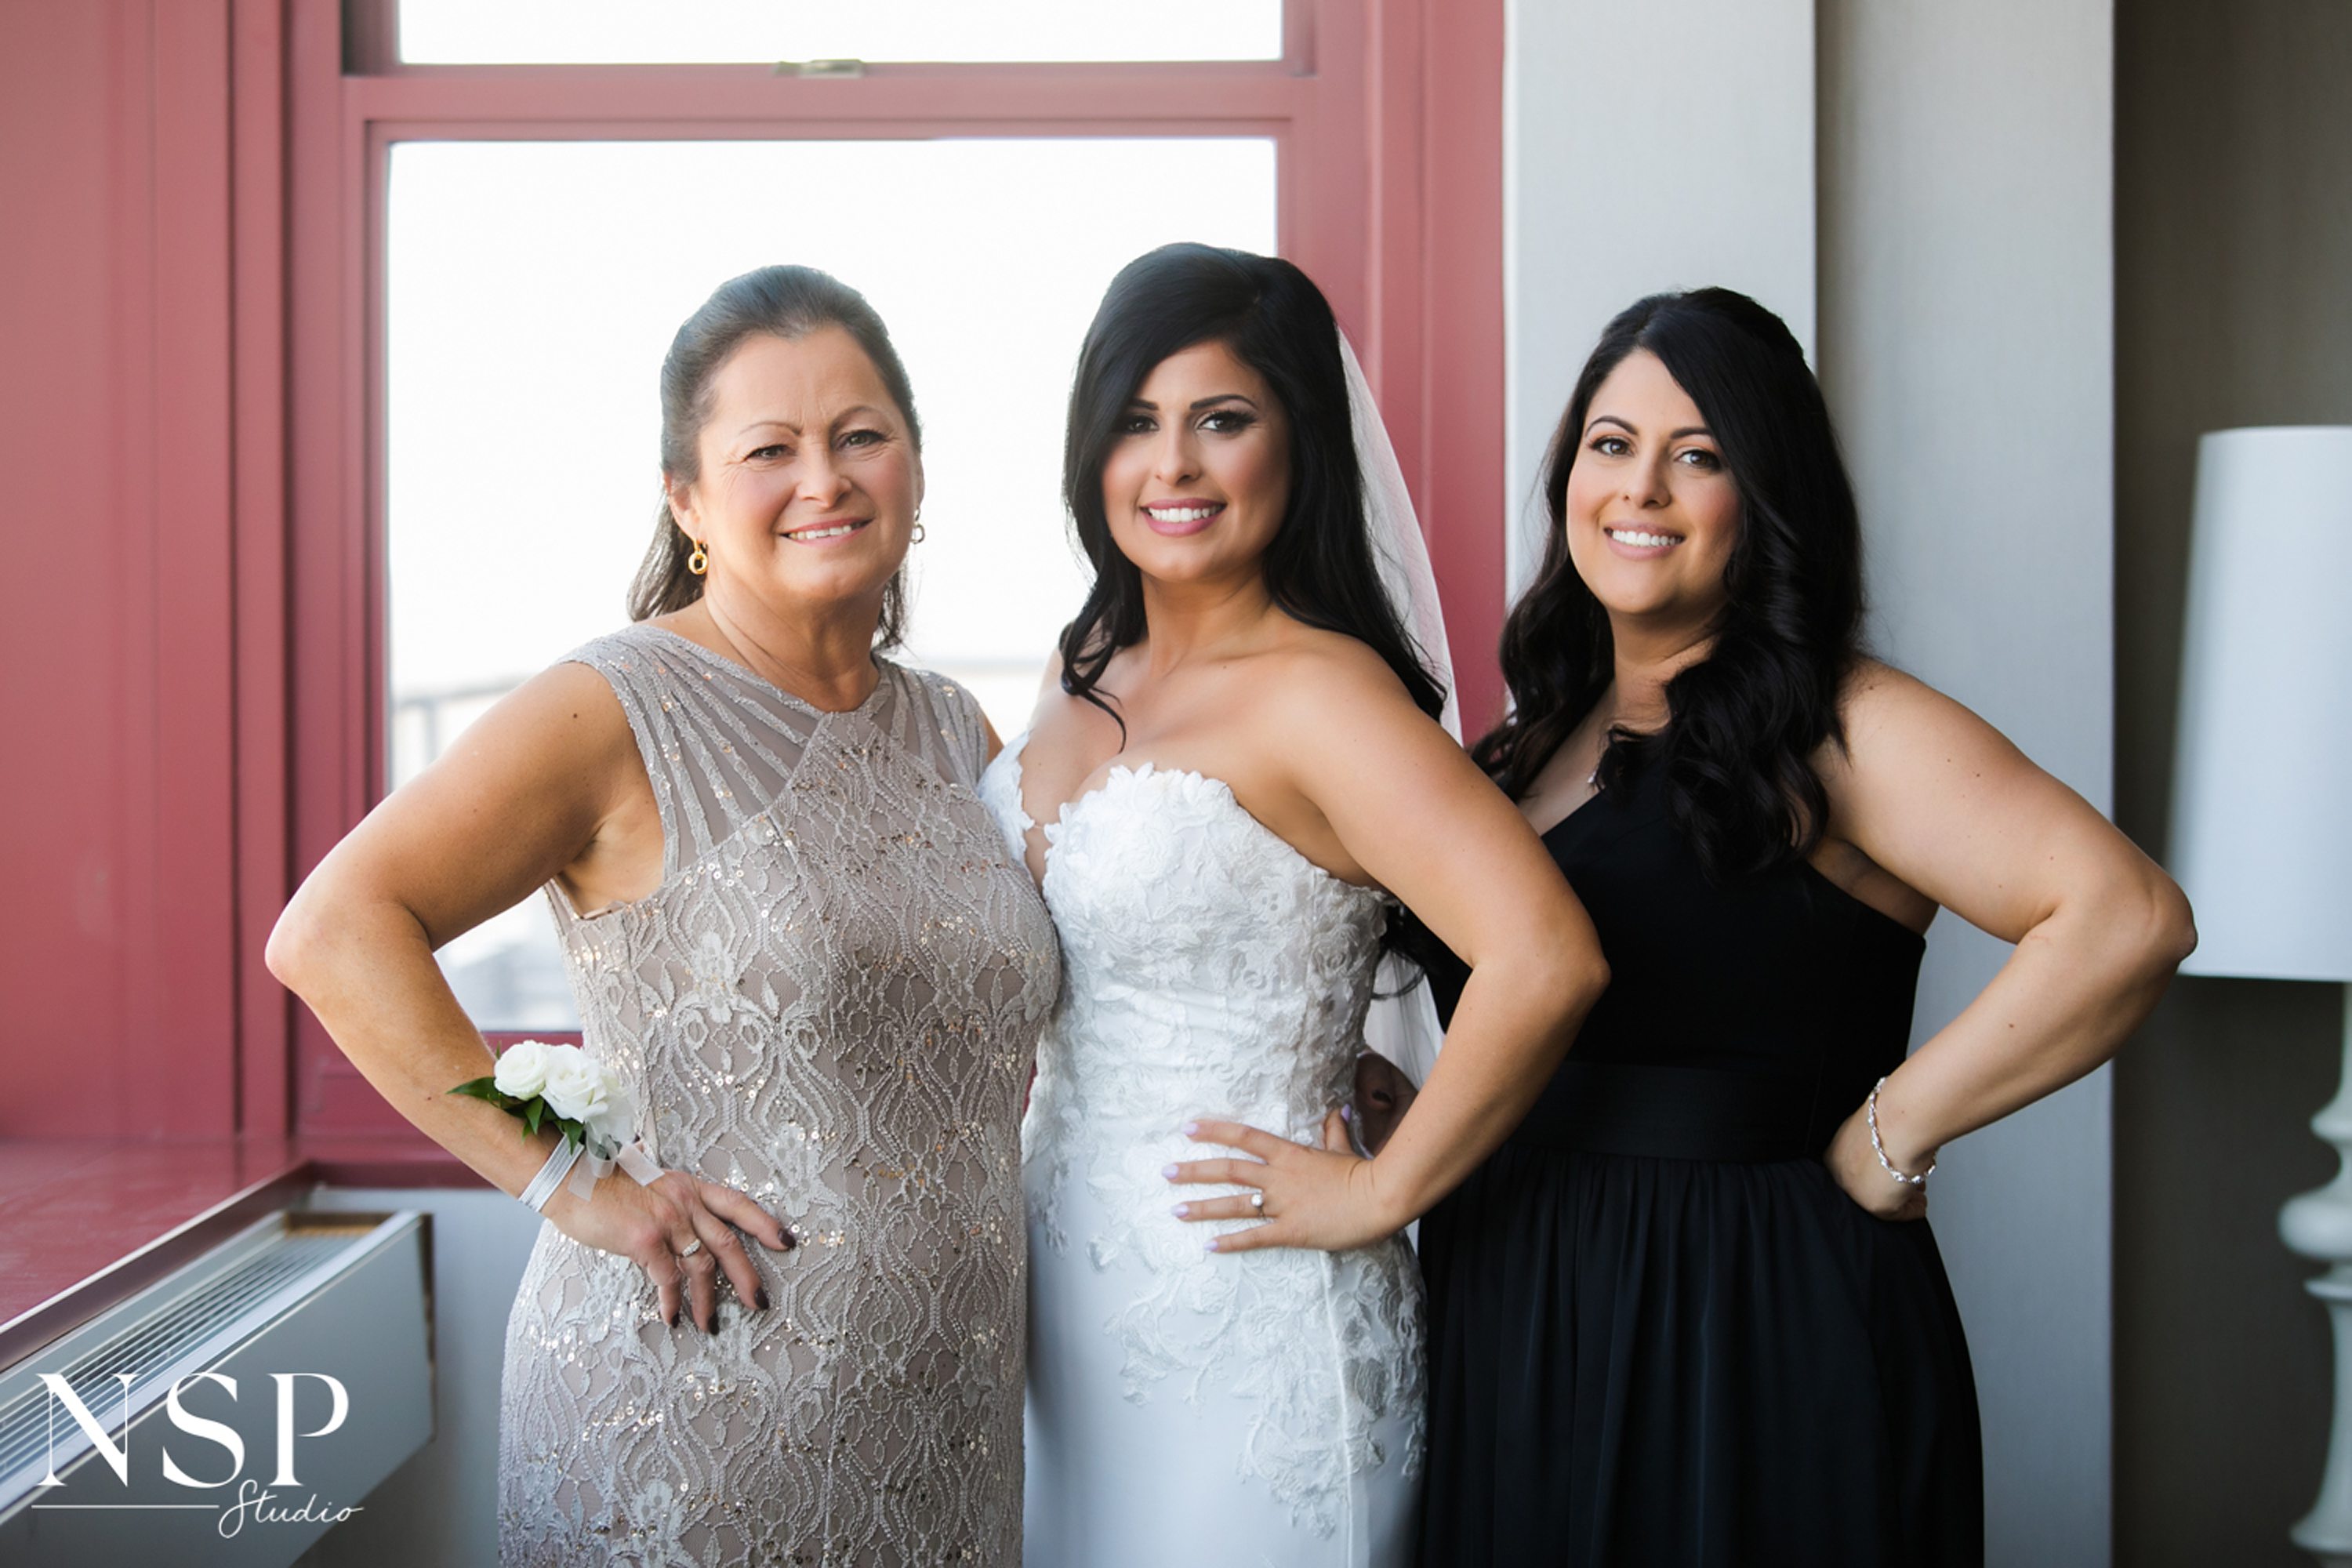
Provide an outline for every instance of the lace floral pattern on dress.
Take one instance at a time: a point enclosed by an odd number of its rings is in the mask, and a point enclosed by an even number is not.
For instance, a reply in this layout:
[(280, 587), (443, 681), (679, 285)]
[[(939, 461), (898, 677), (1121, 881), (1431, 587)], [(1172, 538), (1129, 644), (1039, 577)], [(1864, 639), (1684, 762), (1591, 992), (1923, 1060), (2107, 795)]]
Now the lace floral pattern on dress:
[[(1211, 1256), (1202, 1239), (1251, 1222), (1171, 1223), (1165, 1165), (1207, 1152), (1175, 1129), (1189, 1114), (1221, 1114), (1318, 1145), (1327, 1110), (1349, 1098), (1388, 900), (1328, 875), (1249, 815), (1222, 782), (1148, 764), (1118, 768), (1048, 825), (1044, 892), (1060, 934), (1066, 975), (1062, 1000), (1039, 1045), (1039, 1069), (1024, 1130), (1024, 1177), (1033, 1219), (1052, 1248), (1068, 1250), (1071, 1213), (1100, 1216), (1082, 1243), (1094, 1268), (1135, 1274), (1139, 1289), (1103, 1326), (1120, 1346), (1122, 1393), (1139, 1403), (1169, 1384), (1189, 1398), (1220, 1381), (1254, 1410), (1239, 1464), (1319, 1535), (1339, 1528), (1352, 1475), (1393, 1463), (1407, 1479), (1420, 1469), (1423, 1372), (1419, 1271), (1402, 1239), (1340, 1255), (1286, 1249)], [(981, 792), (1017, 858), (1033, 823), (1021, 802), (1020, 738), (982, 777)], [(1373, 1429), (1383, 1421), (1405, 1433), (1402, 1452), (1383, 1452)], [(1181, 1195), (1204, 1197), (1244, 1189), (1202, 1187)]]
[(974, 792), (986, 742), (976, 703), (954, 683), (884, 663), (874, 697), (849, 713), (820, 713), (676, 634), (640, 625), (571, 655), (605, 676), (629, 718), (663, 818), (664, 882), (647, 898), (584, 917), (549, 887), (590, 1051), (622, 1073), (641, 1109), (640, 1132), (661, 1163), (740, 1188), (792, 1226), (794, 1249), (748, 1248), (772, 1308), (750, 1313), (720, 1289), (716, 1334), (660, 1320), (652, 1289), (635, 1265), (542, 1227), (509, 1325), (500, 1423), (500, 1554), (504, 1563), (741, 1566), (1017, 1561), (1020, 1552), (1026, 1256), (1015, 1127), (1035, 1036), (1059, 985), (1056, 942), (1045, 912)]

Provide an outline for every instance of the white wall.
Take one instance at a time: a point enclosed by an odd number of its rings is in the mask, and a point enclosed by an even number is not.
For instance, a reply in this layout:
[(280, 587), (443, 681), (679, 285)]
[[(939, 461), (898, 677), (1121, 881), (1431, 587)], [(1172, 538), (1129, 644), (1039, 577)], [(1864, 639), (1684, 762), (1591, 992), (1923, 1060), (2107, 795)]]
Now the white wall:
[[(1822, 373), (1858, 484), (1872, 552), (1874, 639), (1885, 656), (1974, 708), (2102, 810), (2113, 809), (2113, 18), (2109, 0), (1973, 0), (1967, 6), (1823, 0), (1822, 7)], [(1990, 1562), (2085, 1568), (2108, 1561), (2112, 1472), (2112, 1148), (2109, 1076), (2105, 1071), (1951, 1149), (1937, 1184), (1934, 1216), (1969, 1334), (1983, 1405)], [(1963, 1006), (2007, 957), (2007, 947), (1944, 915), (1932, 933), (1916, 1018), (1923, 1037)]]
[(1507, 576), (1514, 595), (1531, 577), (1545, 531), (1538, 484), (1543, 454), (1584, 359), (1606, 321), (1638, 298), (1661, 289), (1720, 284), (1748, 292), (1779, 312), (1811, 354), (1815, 344), (1814, 64), (1812, 0), (1652, 0), (1636, 10), (1595, 0), (1510, 0), (1507, 15), (1506, 121), (1507, 461), (1517, 527), (1509, 542)]
[(338, 1211), (425, 1210), (432, 1215), (431, 1278), (434, 1303), (434, 1438), (366, 1498), (362, 1512), (331, 1531), (299, 1561), (297, 1568), (497, 1568), (498, 1408), (505, 1327), (541, 1218), (504, 1193), (485, 1189), (371, 1190), (320, 1188), (310, 1206)]
[[(1518, 0), (1512, 8), (1507, 91), (1507, 250), (1511, 477), (1517, 496), (1532, 498), (1542, 448), (1591, 340), (1614, 310), (1657, 288), (1717, 283), (1742, 289), (1780, 312), (1814, 354), (1861, 491), (1879, 650), (1980, 711), (2103, 810), (2111, 799), (2113, 624), (2112, 16), (2109, 3), (1676, 0), (1632, 12), (1584, 0)], [(1990, 1562), (2094, 1568), (2109, 1561), (2111, 1143), (2105, 1073), (1950, 1150), (1935, 1187), (1934, 1219), (1970, 1335), (1985, 1428)], [(1931, 934), (1917, 1016), (1923, 1037), (1958, 1011), (2007, 956), (2006, 947), (1944, 916)], [(1531, 563), (1540, 521), (1513, 542), (1514, 585)]]

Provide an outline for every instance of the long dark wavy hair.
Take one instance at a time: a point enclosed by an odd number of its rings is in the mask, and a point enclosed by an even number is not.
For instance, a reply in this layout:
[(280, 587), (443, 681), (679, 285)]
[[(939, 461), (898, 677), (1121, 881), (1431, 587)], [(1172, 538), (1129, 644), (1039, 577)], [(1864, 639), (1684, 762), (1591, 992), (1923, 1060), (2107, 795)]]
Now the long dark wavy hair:
[(1083, 342), (1071, 394), (1063, 464), (1063, 493), (1077, 542), (1095, 577), (1081, 608), (1061, 635), (1062, 689), (1119, 718), (1095, 689), (1115, 654), (1142, 638), (1146, 629), (1140, 573), (1115, 546), (1105, 510), (1101, 475), (1134, 397), (1157, 364), (1189, 347), (1216, 342), (1265, 378), (1288, 417), (1290, 485), (1287, 509), (1261, 562), (1273, 603), (1298, 622), (1356, 637), (1380, 654), (1423, 711), (1436, 718), (1446, 695), (1382, 590), (1368, 526), (1338, 328), (1322, 291), (1292, 262), (1238, 250), (1180, 242), (1152, 250), (1124, 267), (1109, 286)]
[(1699, 409), (1740, 499), (1738, 532), (1725, 569), (1726, 599), (1708, 657), (1682, 669), (1665, 687), (1669, 721), (1649, 736), (1612, 728), (1600, 766), (1602, 787), (1617, 787), (1648, 767), (1663, 770), (1672, 821), (1718, 880), (1786, 865), (1815, 846), (1828, 820), (1827, 795), (1811, 760), (1825, 740), (1844, 742), (1838, 705), (1843, 682), (1862, 654), (1863, 575), (1857, 508), (1825, 403), (1801, 349), (1780, 318), (1744, 294), (1712, 288), (1643, 298), (1610, 322), (1583, 368), (1548, 452), (1543, 489), (1552, 528), (1535, 582), (1507, 619), (1500, 653), (1514, 712), (1478, 742), (1473, 754), (1509, 795), (1520, 797), (1613, 680), (1613, 642), (1608, 615), (1575, 570), (1566, 545), (1566, 492), (1593, 397), (1605, 378), (1636, 349), (1654, 353)]
[[(860, 344), (905, 420), (912, 445), (919, 455), (921, 432), (908, 374), (878, 314), (857, 290), (822, 270), (799, 265), (769, 265), (721, 284), (677, 331), (660, 369), (660, 463), (667, 479), (690, 484), (699, 476), (698, 437), (712, 413), (714, 377), (746, 339), (763, 333), (794, 341), (827, 326), (843, 328)], [(692, 545), (674, 518), (665, 492), (656, 512), (655, 534), (628, 591), (628, 612), (633, 622), (684, 608), (702, 597), (704, 579), (688, 569)], [(876, 641), (877, 647), (895, 647), (903, 637), (907, 606), (904, 566), (886, 586)]]

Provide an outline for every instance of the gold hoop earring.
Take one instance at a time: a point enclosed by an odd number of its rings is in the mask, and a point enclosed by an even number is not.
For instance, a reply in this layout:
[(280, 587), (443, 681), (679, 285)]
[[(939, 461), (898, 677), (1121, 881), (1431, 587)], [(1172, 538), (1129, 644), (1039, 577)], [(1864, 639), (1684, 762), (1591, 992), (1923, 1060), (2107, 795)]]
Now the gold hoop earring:
[(698, 576), (705, 574), (709, 564), (709, 557), (703, 543), (698, 541), (687, 563), (688, 572)]

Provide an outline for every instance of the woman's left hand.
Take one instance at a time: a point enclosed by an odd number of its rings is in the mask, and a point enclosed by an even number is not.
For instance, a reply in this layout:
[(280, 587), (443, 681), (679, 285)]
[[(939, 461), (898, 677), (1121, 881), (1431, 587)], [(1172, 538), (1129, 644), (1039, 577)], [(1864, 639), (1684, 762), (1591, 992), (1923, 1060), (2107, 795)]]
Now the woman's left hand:
[(1382, 1055), (1367, 1049), (1357, 1057), (1354, 1085), (1354, 1124), (1363, 1152), (1377, 1157), (1417, 1096), (1417, 1089), (1404, 1071)]
[(1164, 1173), (1172, 1184), (1235, 1184), (1254, 1189), (1254, 1194), (1189, 1200), (1175, 1205), (1176, 1216), (1186, 1221), (1259, 1219), (1265, 1223), (1208, 1239), (1206, 1249), (1223, 1253), (1280, 1246), (1343, 1252), (1392, 1237), (1405, 1224), (1380, 1200), (1374, 1162), (1354, 1153), (1339, 1112), (1328, 1113), (1323, 1127), (1323, 1149), (1310, 1148), (1240, 1123), (1204, 1120), (1186, 1124), (1181, 1131), (1198, 1141), (1242, 1150), (1254, 1158), (1218, 1158), (1169, 1165)]
[(1822, 1157), (1832, 1178), (1853, 1201), (1877, 1218), (1894, 1222), (1925, 1219), (1927, 1206), (1926, 1184), (1899, 1182), (1879, 1163), (1864, 1110), (1858, 1108), (1841, 1126)]

